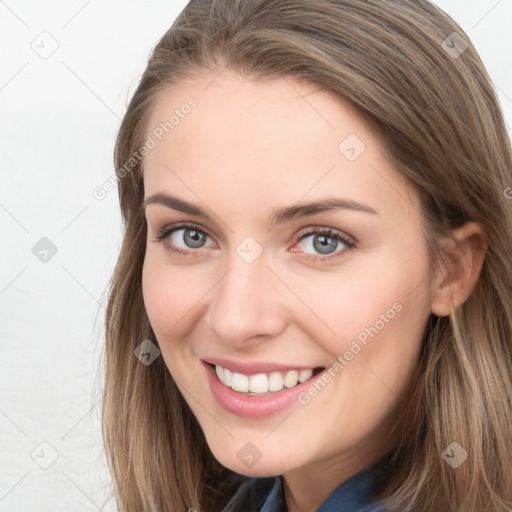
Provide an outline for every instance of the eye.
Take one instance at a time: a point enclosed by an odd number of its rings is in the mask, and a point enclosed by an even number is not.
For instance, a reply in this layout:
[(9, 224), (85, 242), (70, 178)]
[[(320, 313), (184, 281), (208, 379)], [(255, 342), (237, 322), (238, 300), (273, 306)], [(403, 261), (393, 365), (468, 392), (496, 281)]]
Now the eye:
[[(331, 228), (316, 227), (300, 233), (295, 237), (298, 246), (303, 245), (300, 250), (292, 249), (292, 252), (303, 252), (307, 255), (307, 259), (318, 260), (322, 261), (340, 256), (346, 252), (356, 247), (356, 243), (353, 238)], [(172, 253), (187, 256), (197, 255), (202, 248), (216, 246), (206, 230), (192, 223), (180, 223), (163, 228), (153, 239), (157, 242), (162, 242), (167, 250)]]
[(206, 243), (210, 237), (206, 231), (193, 224), (180, 224), (167, 227), (161, 230), (159, 234), (154, 239), (158, 242), (163, 242), (165, 247), (170, 252), (185, 255), (189, 255), (204, 247), (215, 245), (214, 243), (207, 245)]
[[(340, 256), (347, 251), (354, 249), (356, 245), (355, 241), (350, 237), (336, 230), (329, 228), (310, 228), (306, 233), (302, 232), (296, 237), (298, 241), (298, 245), (302, 245), (302, 251), (309, 255), (309, 259), (322, 261)], [(299, 252), (294, 250), (292, 252)]]

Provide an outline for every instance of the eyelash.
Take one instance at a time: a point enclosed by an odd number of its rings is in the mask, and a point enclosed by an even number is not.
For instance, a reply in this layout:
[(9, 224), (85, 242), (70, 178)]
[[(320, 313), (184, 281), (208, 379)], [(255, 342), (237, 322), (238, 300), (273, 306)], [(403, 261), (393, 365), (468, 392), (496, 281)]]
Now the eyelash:
[[(311, 228), (294, 236), (295, 243), (299, 242), (311, 235), (318, 234), (323, 234), (340, 242), (345, 245), (345, 249), (326, 256), (317, 256), (306, 253), (306, 258), (315, 261), (323, 261), (335, 258), (341, 256), (346, 252), (355, 249), (357, 245), (354, 239), (350, 238), (338, 231), (331, 228)], [(157, 236), (153, 237), (155, 242), (159, 242), (164, 243), (166, 249), (171, 253), (187, 256), (200, 250), (185, 250), (166, 243), (166, 239), (173, 233), (181, 229), (189, 229), (196, 230), (212, 239), (207, 230), (193, 223), (178, 223), (162, 229)]]

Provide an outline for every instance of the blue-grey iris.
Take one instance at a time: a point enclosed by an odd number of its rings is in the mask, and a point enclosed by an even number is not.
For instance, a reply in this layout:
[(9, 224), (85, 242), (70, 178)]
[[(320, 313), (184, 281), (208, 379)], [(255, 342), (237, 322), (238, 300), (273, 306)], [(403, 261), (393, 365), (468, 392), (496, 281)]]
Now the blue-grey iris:
[(187, 246), (195, 248), (201, 247), (203, 245), (206, 238), (206, 235), (194, 229), (184, 229), (183, 239)]
[(314, 236), (313, 243), (314, 249), (323, 254), (327, 254), (330, 252), (329, 249), (331, 247), (335, 250), (338, 243), (338, 240), (330, 236), (323, 234), (319, 234)]

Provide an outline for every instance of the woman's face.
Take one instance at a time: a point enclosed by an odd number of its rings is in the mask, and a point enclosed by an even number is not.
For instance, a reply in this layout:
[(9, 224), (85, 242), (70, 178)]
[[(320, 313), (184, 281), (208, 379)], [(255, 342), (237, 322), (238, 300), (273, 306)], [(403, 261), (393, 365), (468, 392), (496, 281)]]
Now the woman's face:
[[(389, 431), (415, 365), (432, 302), (432, 284), (417, 195), (385, 157), (378, 137), (359, 115), (324, 90), (286, 78), (257, 82), (226, 71), (182, 81), (159, 98), (148, 123), (144, 168), (145, 212), (149, 228), (142, 280), (146, 310), (167, 367), (202, 428), (212, 452), (222, 464), (241, 474), (256, 476), (276, 475), (303, 469), (335, 471), (336, 466), (362, 468), (390, 449)], [(229, 370), (219, 370), (221, 380), (211, 362)], [(317, 375), (307, 370), (325, 369)]]

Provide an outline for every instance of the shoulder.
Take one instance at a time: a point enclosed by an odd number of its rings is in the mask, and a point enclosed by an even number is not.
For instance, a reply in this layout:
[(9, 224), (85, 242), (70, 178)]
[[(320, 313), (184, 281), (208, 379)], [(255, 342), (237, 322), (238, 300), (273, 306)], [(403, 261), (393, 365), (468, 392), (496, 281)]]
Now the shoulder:
[[(246, 477), (222, 512), (287, 512), (284, 496), (281, 475), (276, 477), (262, 478)], [(369, 501), (373, 493), (372, 468), (368, 468), (338, 486), (329, 496), (319, 509), (319, 512), (334, 512), (342, 509), (348, 512), (388, 512), (386, 508), (381, 503)]]

